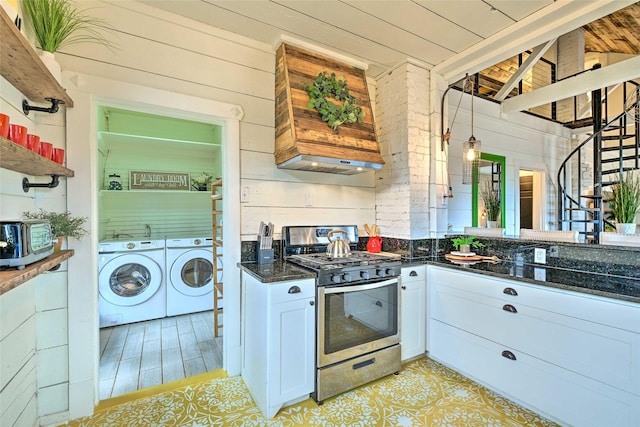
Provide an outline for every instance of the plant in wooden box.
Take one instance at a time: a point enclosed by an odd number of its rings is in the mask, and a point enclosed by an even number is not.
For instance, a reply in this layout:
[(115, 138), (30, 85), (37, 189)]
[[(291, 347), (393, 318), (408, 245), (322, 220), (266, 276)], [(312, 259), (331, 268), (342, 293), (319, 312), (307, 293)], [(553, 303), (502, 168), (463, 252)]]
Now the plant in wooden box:
[(480, 196), (483, 201), (485, 209), (487, 213), (487, 228), (494, 228), (498, 226), (498, 218), (500, 214), (501, 210), (501, 203), (499, 193), (498, 191), (493, 190), (490, 183), (486, 182), (484, 186), (480, 191)]
[(79, 11), (71, 0), (23, 0), (25, 12), (29, 26), (42, 50), (41, 59), (57, 80), (61, 81), (61, 70), (53, 54), (62, 47), (76, 43), (89, 42), (101, 44), (111, 49), (113, 44), (102, 34), (102, 30), (109, 30), (113, 28), (104, 20), (87, 15), (85, 11)]
[(51, 225), (52, 235), (55, 239), (54, 246), (54, 251), (58, 253), (65, 237), (80, 239), (89, 232), (82, 227), (87, 220), (87, 217), (73, 217), (69, 211), (61, 212), (46, 211), (42, 209), (36, 212), (23, 211), (23, 217), (26, 219), (31, 219), (48, 220)]
[[(322, 72), (313, 80), (312, 84), (304, 83), (304, 87), (308, 94), (310, 99), (307, 105), (309, 109), (314, 108), (321, 114), (321, 118), (335, 131), (342, 124), (362, 123), (365, 113), (357, 103), (356, 98), (352, 96), (347, 88), (347, 82), (341, 75), (337, 80), (334, 72), (328, 77), (326, 72)], [(329, 99), (333, 98), (341, 103), (337, 104)]]
[(207, 184), (209, 184), (212, 180), (212, 175), (205, 173), (207, 172), (202, 172), (202, 174), (196, 177), (191, 179), (193, 188), (198, 191), (206, 191), (207, 189)]
[(616, 183), (611, 186), (611, 197), (608, 201), (609, 207), (611, 211), (611, 217), (615, 220), (617, 232), (624, 234), (635, 234), (636, 230), (635, 219), (640, 209), (640, 176), (636, 175), (632, 172), (627, 172), (621, 175), (618, 175)]
[(467, 253), (471, 252), (471, 247), (478, 249), (482, 248), (485, 246), (482, 242), (478, 241), (476, 236), (465, 236), (452, 239), (452, 243), (455, 249), (463, 253)]

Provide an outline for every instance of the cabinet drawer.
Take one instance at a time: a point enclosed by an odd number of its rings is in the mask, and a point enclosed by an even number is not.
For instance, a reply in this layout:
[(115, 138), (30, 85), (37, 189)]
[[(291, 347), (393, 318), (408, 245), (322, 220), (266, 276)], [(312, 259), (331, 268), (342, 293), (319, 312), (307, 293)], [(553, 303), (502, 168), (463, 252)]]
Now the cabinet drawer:
[(467, 293), (441, 284), (437, 284), (432, 287), (432, 302), (431, 317), (445, 323), (495, 342), (503, 344), (542, 360), (640, 396), (640, 366), (636, 361), (640, 360), (640, 335), (603, 325), (579, 319), (563, 316), (516, 303), (504, 305), (502, 300)]
[(471, 293), (497, 298), (508, 303), (518, 302), (535, 308), (610, 326), (640, 334), (640, 304), (623, 301), (614, 300), (602, 297), (533, 284), (528, 284), (512, 280), (496, 278), (476, 273), (468, 273), (430, 265), (427, 272), (429, 283), (439, 283)]
[(293, 301), (298, 299), (315, 298), (316, 285), (314, 279), (306, 279), (308, 280), (296, 281), (280, 282), (268, 285), (270, 290), (268, 290), (270, 298), (272, 304), (283, 302)]
[[(599, 427), (604, 426), (630, 427), (640, 425), (640, 397), (632, 395), (539, 360), (512, 348), (508, 348), (437, 321), (432, 321), (430, 330), (433, 340), (429, 355), (436, 359), (510, 397), (544, 415), (550, 416), (570, 425)], [(510, 352), (516, 360), (503, 356), (504, 351)]]
[(406, 267), (401, 269), (401, 274), (400, 278), (402, 284), (410, 281), (426, 281), (426, 265), (420, 265), (418, 266), (410, 267)]

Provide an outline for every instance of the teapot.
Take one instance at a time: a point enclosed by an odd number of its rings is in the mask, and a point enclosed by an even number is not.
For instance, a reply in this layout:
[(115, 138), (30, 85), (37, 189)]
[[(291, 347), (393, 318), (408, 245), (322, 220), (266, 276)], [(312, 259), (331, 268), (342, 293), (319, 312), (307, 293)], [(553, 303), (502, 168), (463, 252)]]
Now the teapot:
[[(336, 258), (347, 257), (351, 255), (350, 242), (347, 233), (343, 230), (335, 229), (328, 232), (327, 235), (329, 242), (326, 253), (329, 257)], [(332, 240), (332, 236), (335, 234), (339, 235)], [(341, 233), (344, 237), (344, 240), (340, 235)]]

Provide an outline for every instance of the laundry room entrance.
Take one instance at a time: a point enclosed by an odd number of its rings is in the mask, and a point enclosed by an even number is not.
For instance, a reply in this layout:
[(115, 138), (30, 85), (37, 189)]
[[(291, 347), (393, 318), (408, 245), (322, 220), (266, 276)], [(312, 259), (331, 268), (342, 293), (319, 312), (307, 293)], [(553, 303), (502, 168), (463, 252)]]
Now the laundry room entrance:
[(97, 110), (98, 231), (99, 237), (98, 262), (98, 302), (100, 334), (99, 394), (100, 400), (223, 368), (222, 315), (223, 248), (222, 241), (222, 191), (224, 127), (218, 124), (110, 105), (98, 105)]

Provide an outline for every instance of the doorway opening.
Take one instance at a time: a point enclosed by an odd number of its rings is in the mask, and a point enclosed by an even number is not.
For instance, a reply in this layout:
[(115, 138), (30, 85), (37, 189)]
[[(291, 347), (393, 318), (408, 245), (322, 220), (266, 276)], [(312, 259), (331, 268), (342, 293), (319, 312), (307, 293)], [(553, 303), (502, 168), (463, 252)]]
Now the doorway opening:
[(544, 209), (545, 203), (544, 196), (545, 192), (544, 187), (544, 172), (533, 170), (519, 169), (519, 203), (517, 203), (519, 210), (519, 228), (537, 230), (545, 230), (544, 221)]
[(102, 400), (223, 368), (223, 341), (219, 331), (214, 331), (214, 317), (223, 315), (214, 309), (214, 271), (222, 270), (222, 257), (213, 255), (214, 226), (220, 227), (220, 215), (212, 224), (212, 182), (222, 179), (224, 171), (222, 158), (224, 126), (185, 116), (176, 117), (167, 112), (149, 112), (142, 106), (126, 107), (105, 104), (97, 106), (98, 233), (99, 237), (98, 268), (100, 347), (99, 372), (99, 399)]

